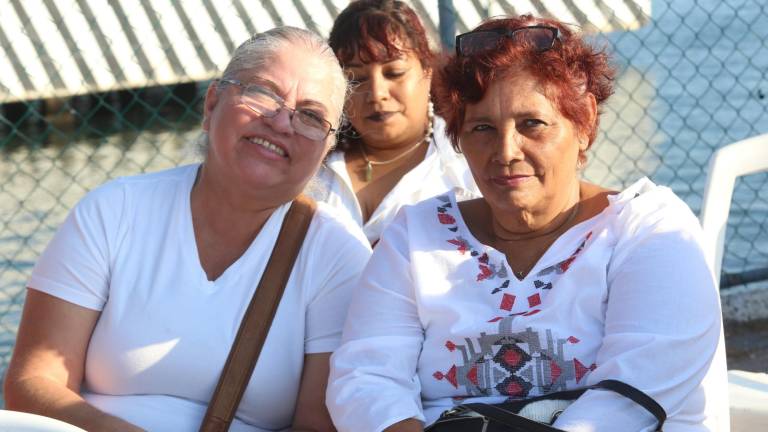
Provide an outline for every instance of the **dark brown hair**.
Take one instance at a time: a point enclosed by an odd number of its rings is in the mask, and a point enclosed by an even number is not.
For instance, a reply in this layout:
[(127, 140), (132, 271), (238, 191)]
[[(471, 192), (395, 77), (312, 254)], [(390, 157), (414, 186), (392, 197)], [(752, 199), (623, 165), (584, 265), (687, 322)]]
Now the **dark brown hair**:
[(469, 56), (451, 56), (437, 72), (433, 84), (433, 98), (437, 112), (446, 120), (446, 131), (454, 146), (458, 151), (458, 136), (463, 125), (467, 105), (479, 102), (484, 96), (491, 83), (514, 71), (524, 70), (530, 73), (544, 84), (546, 95), (564, 117), (574, 123), (577, 131), (587, 137), (590, 147), (596, 136), (600, 116), (591, 121), (589, 110), (582, 97), (586, 92), (594, 95), (599, 109), (612, 92), (615, 70), (609, 63), (608, 55), (605, 50), (592, 47), (579, 35), (562, 22), (550, 19), (535, 18), (529, 14), (517, 17), (493, 19), (482, 24), (475, 29), (515, 29), (536, 24), (556, 27), (561, 35), (550, 50), (541, 51), (528, 44), (515, 43), (510, 39), (504, 39), (497, 49)]
[(342, 65), (348, 62), (357, 54), (363, 63), (384, 62), (396, 58), (405, 50), (412, 51), (425, 69), (430, 67), (435, 54), (430, 49), (423, 25), (414, 11), (404, 2), (397, 0), (360, 0), (351, 2), (337, 17), (330, 32), (329, 44)]

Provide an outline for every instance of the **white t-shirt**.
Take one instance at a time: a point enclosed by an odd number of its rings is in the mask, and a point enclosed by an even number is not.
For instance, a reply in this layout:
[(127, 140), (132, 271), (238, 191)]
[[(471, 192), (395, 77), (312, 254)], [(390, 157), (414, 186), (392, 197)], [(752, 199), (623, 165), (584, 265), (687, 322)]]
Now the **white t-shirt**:
[(317, 175), (305, 192), (320, 202), (325, 202), (347, 214), (362, 228), (372, 245), (376, 242), (385, 228), (394, 218), (400, 208), (404, 205), (410, 205), (455, 188), (463, 189), (462, 195), (468, 197), (479, 197), (480, 193), (469, 170), (463, 155), (456, 153), (445, 134), (445, 122), (440, 118), (435, 116), (433, 137), (423, 161), (406, 174), (382, 200), (367, 222), (363, 223), (363, 215), (360, 205), (354, 192), (349, 174), (347, 170), (343, 151), (331, 152)]
[[(245, 253), (214, 281), (208, 281), (199, 261), (191, 219), (190, 194), (199, 165), (190, 165), (153, 174), (117, 179), (90, 192), (72, 211), (36, 264), (28, 286), (78, 305), (101, 312), (88, 348), (85, 369), (84, 398), (96, 407), (152, 431), (197, 431), (241, 320), (267, 262), (289, 203), (276, 209)], [(251, 380), (238, 411), (233, 431), (281, 430), (291, 425), (305, 354), (331, 352), (337, 347), (352, 288), (371, 251), (358, 226), (338, 222), (322, 204), (312, 221)]]
[[(728, 403), (717, 399), (727, 391), (727, 378), (723, 360), (719, 300), (701, 248), (699, 223), (692, 213), (670, 190), (642, 179), (618, 195), (610, 196), (610, 205), (600, 214), (569, 229), (556, 240), (522, 282), (514, 277), (503, 253), (481, 243), (469, 232), (451, 192), (403, 209), (382, 236), (354, 294), (341, 346), (333, 356), (327, 404), (339, 431), (378, 431), (402, 419), (417, 418), (430, 424), (455, 403), (472, 402), (500, 403), (509, 397), (522, 398), (591, 385), (605, 379), (617, 379), (639, 388), (660, 403), (669, 415), (664, 431), (688, 432), (714, 430), (727, 421)], [(566, 431), (623, 432), (651, 431), (656, 419), (629, 400), (609, 391), (589, 391), (562, 413), (554, 425)]]

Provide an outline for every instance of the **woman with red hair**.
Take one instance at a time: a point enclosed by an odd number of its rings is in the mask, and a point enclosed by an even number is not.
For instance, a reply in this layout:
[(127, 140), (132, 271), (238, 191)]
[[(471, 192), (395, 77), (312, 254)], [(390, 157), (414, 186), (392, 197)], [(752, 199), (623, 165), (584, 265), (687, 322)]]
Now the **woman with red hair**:
[(352, 84), (350, 97), (345, 107), (346, 121), (340, 132), (335, 151), (328, 156), (315, 181), (308, 190), (317, 200), (327, 202), (348, 215), (361, 226), (370, 242), (375, 245), (386, 226), (394, 217), (401, 206), (414, 203), (454, 188), (459, 188), (459, 196), (475, 197), (479, 195), (463, 157), (452, 150), (441, 118), (434, 116), (430, 94), (433, 53), (430, 49), (424, 28), (415, 12), (405, 2), (393, 0), (361, 0), (352, 2), (339, 14), (330, 33), (329, 42)]
[[(341, 347), (334, 353), (327, 401), (334, 423), (340, 431), (420, 431), (457, 403), (499, 404), (618, 379), (653, 398), (667, 413), (666, 431), (716, 431), (727, 425), (726, 383), (718, 296), (702, 250), (700, 230), (696, 217), (672, 191), (643, 178), (622, 191), (613, 191), (580, 179), (579, 174), (597, 134), (600, 109), (612, 92), (614, 72), (604, 51), (591, 47), (577, 32), (557, 21), (524, 16), (491, 20), (457, 38), (457, 52), (437, 74), (434, 93), (439, 113), (446, 119), (448, 136), (465, 157), (483, 197), (459, 202), (451, 192), (403, 209), (389, 226), (363, 273), (348, 316)], [(650, 431), (658, 421), (638, 405), (611, 391), (589, 390), (552, 420), (554, 428), (565, 431)]]

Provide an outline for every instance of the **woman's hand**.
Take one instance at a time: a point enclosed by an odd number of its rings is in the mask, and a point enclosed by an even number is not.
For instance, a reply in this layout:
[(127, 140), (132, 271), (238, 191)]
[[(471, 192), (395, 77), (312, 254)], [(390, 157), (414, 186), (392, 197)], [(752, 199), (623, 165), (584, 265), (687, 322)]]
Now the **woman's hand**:
[(87, 430), (137, 432), (141, 429), (123, 420), (105, 413), (88, 404), (79, 394), (84, 372), (85, 359), (89, 342), (100, 312), (82, 307), (33, 289), (28, 289), (22, 317), (12, 359), (7, 372), (4, 385), (5, 404), (7, 409), (32, 413), (58, 419)]
[(384, 432), (423, 432), (423, 426), (421, 422), (415, 419), (407, 419), (392, 425), (384, 430)]

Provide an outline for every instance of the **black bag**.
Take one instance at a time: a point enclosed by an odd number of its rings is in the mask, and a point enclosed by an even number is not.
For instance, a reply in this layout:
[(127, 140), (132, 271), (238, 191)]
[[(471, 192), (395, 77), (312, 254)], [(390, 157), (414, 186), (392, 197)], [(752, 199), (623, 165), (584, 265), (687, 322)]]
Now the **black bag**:
[(625, 383), (614, 380), (604, 380), (595, 385), (582, 388), (551, 393), (543, 396), (520, 400), (514, 400), (498, 404), (471, 403), (459, 405), (442, 413), (437, 421), (425, 429), (425, 432), (563, 432), (552, 425), (563, 410), (586, 391), (592, 389), (610, 390), (630, 399), (650, 412), (659, 421), (655, 432), (661, 432), (663, 423), (666, 419), (666, 412), (656, 401), (641, 391)]

